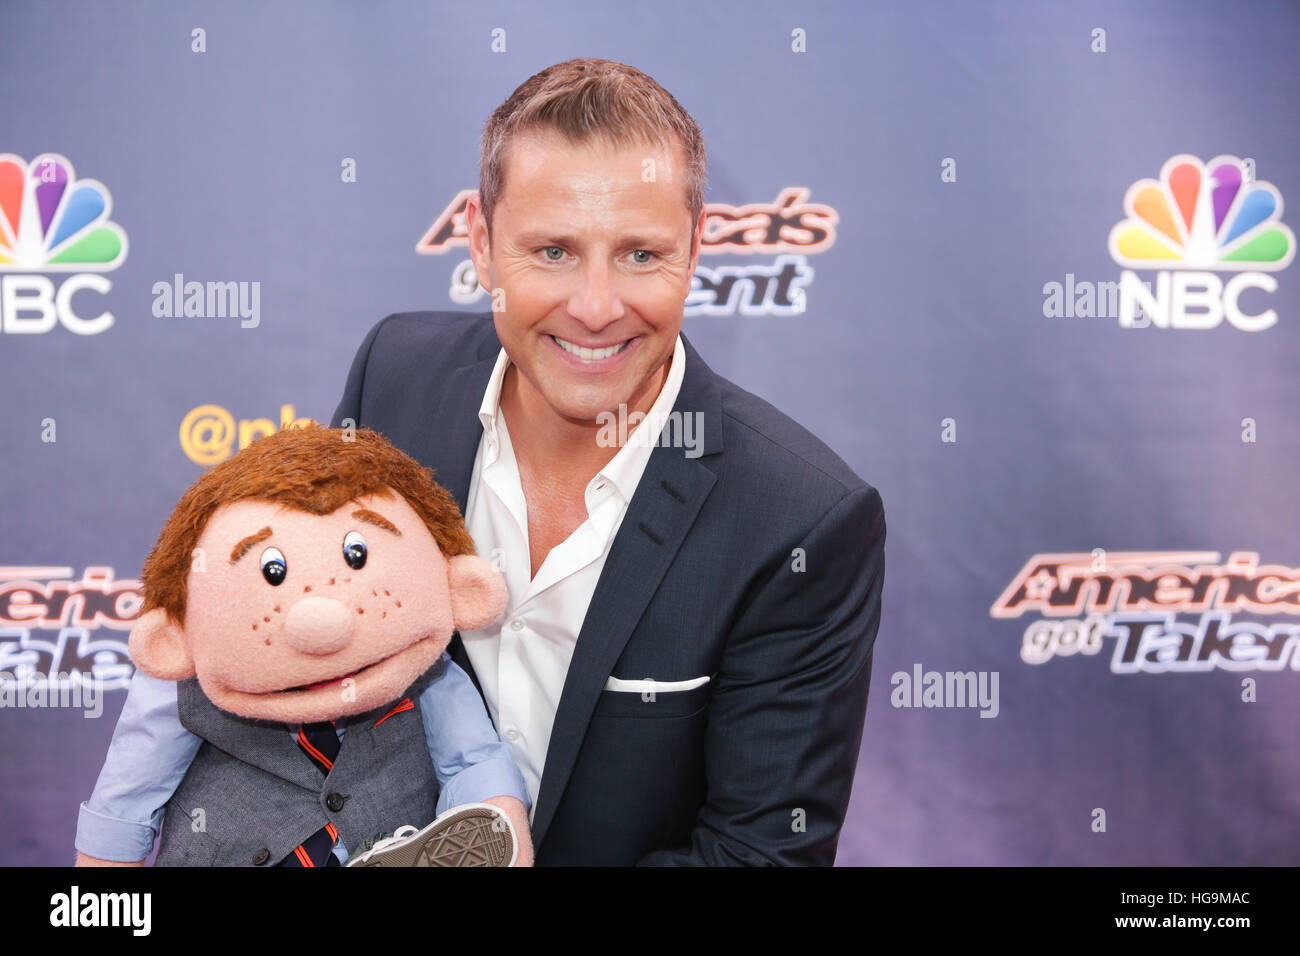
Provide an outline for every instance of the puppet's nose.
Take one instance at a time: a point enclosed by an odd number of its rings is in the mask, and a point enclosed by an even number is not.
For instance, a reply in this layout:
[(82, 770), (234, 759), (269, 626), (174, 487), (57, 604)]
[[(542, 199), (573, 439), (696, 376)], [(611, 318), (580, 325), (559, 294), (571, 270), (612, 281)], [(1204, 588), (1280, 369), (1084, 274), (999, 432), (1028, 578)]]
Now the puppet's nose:
[(336, 600), (318, 597), (308, 597), (297, 602), (291, 609), (285, 621), (286, 635), (291, 645), (303, 653), (321, 655), (333, 653), (347, 646), (351, 639), (354, 623), (352, 616), (344, 605)]

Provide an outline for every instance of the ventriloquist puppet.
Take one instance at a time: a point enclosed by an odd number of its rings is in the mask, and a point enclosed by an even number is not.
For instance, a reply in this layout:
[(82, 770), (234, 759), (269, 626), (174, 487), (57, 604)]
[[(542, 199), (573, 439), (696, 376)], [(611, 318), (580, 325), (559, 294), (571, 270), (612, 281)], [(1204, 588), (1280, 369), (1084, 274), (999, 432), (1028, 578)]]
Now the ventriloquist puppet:
[[(141, 672), (175, 685), (175, 717), (164, 706), (148, 712), (157, 732), (148, 746), (117, 739), (78, 830), (79, 864), (111, 862), (89, 824), (131, 815), (112, 806), (113, 795), (126, 790), (167, 793), (157, 864), (327, 866), (346, 858), (349, 865), (529, 865), (533, 856), (525, 807), (518, 797), (492, 790), (437, 814), (440, 788), (461, 795), (494, 785), (474, 760), (508, 758), (470, 681), (444, 653), (455, 630), (483, 628), (499, 617), (508, 599), (504, 580), (476, 551), (455, 502), (426, 469), (375, 433), (308, 426), (265, 436), (201, 476), (178, 503), (142, 570), (143, 606), (128, 643)], [(180, 781), (166, 779), (167, 767), (179, 767)]]

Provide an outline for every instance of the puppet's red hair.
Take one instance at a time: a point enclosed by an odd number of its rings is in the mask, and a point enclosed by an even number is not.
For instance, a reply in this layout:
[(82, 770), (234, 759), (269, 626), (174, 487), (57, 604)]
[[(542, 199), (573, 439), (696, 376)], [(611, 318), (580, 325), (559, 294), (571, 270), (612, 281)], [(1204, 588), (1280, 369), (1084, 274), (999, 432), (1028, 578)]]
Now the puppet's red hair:
[(423, 521), (446, 557), (477, 553), (454, 498), (434, 481), (433, 472), (402, 452), (375, 431), (357, 430), (350, 433), (311, 424), (287, 429), (257, 439), (239, 453), (205, 472), (179, 500), (145, 563), (141, 577), (144, 592), (141, 613), (162, 607), (176, 625), (183, 625), (187, 600), (187, 581), (193, 553), (209, 518), (220, 506), (243, 499), (263, 499), (317, 515), (326, 515), (352, 500), (371, 494), (401, 494)]

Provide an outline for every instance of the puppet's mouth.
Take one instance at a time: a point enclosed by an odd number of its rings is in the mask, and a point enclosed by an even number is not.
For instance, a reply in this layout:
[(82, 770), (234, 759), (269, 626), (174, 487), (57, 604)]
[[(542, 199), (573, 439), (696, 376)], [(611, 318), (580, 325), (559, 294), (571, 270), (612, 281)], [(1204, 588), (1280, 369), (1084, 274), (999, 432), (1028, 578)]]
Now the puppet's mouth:
[(341, 684), (349, 678), (354, 678), (358, 672), (353, 672), (342, 677), (313, 683), (292, 688), (289, 690), (313, 690), (338, 684)]
[(356, 669), (324, 680), (309, 681), (298, 686), (266, 691), (247, 691), (221, 685), (219, 680), (209, 679), (203, 686), (214, 703), (242, 716), (285, 722), (315, 721), (360, 713), (388, 701), (399, 699), (403, 691), (437, 660), (445, 642), (438, 633), (434, 633), (363, 667), (359, 661), (338, 661), (336, 666)]
[(271, 693), (289, 693), (307, 691), (344, 684), (347, 680), (354, 680), (361, 675), (382, 664), (391, 658), (385, 658), (379, 661), (355, 671), (330, 679), (287, 688)]
[(352, 672), (333, 678), (306, 684), (285, 688), (267, 693), (276, 694), (307, 692), (329, 687), (339, 686), (350, 680), (355, 682), (359, 678), (377, 670), (387, 663), (421, 645), (433, 635), (426, 635), (420, 639), (392, 654)]

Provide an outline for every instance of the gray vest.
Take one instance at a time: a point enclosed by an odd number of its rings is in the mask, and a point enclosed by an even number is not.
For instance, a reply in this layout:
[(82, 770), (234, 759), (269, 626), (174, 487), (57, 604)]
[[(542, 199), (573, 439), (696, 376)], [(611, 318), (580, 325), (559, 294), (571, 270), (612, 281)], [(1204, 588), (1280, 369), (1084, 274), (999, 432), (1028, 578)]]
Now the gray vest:
[(275, 865), (328, 822), (333, 823), (349, 853), (355, 853), (362, 842), (408, 824), (421, 828), (435, 818), (439, 788), (427, 747), (418, 698), (427, 683), (441, 674), (445, 666), (441, 659), (405, 692), (414, 707), (392, 714), (395, 703), (345, 720), (345, 733), (331, 771), (326, 776), (291, 737), (289, 724), (243, 718), (221, 711), (210, 702), (194, 677), (177, 683), (179, 722), (204, 741), (179, 787), (167, 805), (156, 865), (202, 866)]

